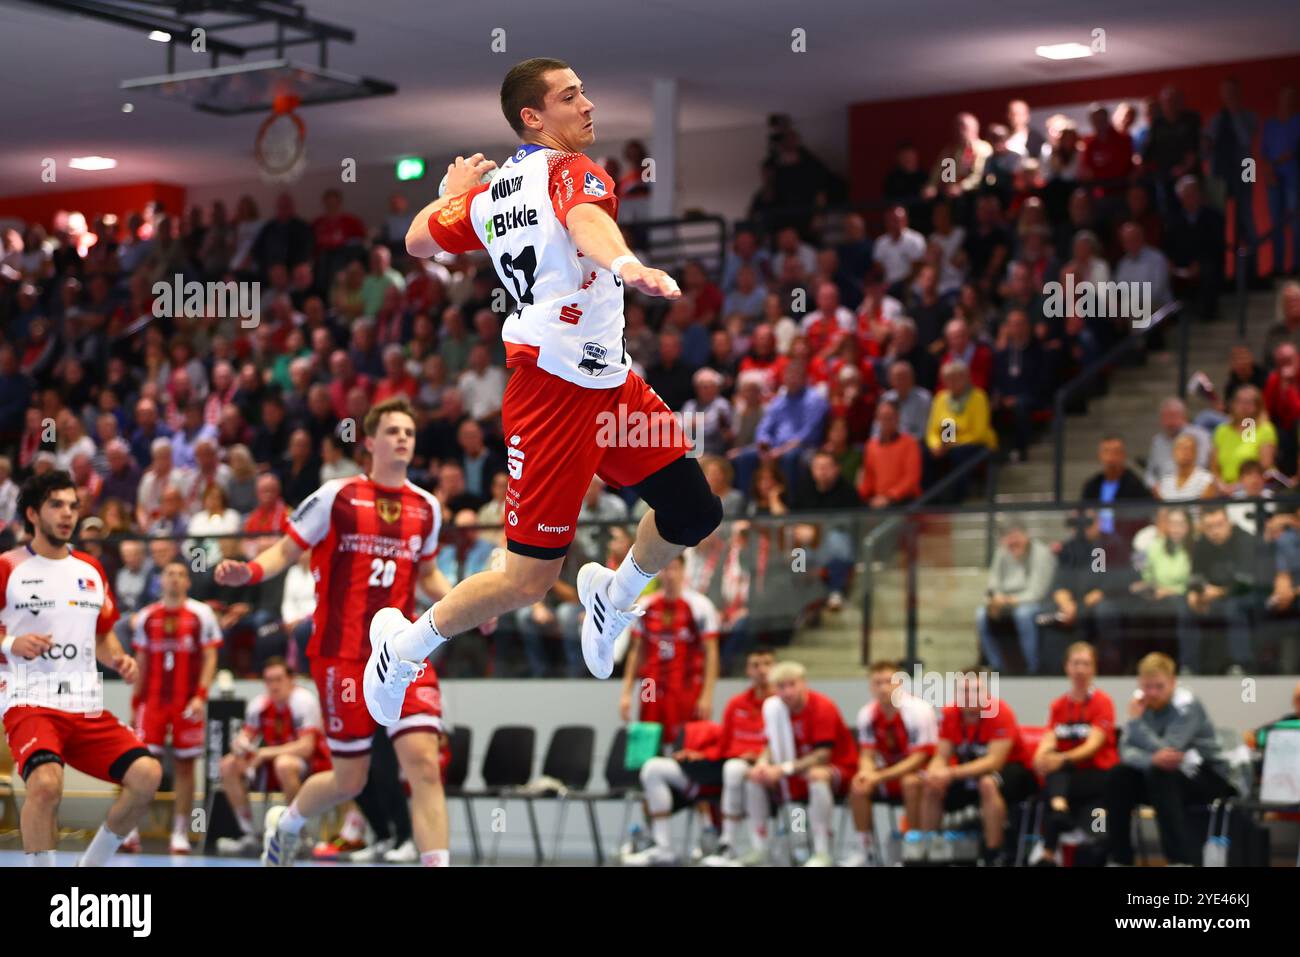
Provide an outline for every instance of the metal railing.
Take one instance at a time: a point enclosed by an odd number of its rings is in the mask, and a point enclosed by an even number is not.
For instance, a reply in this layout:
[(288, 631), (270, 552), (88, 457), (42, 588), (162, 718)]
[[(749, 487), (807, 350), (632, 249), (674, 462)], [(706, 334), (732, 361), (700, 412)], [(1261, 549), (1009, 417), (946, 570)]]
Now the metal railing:
[(1057, 390), (1054, 398), (1053, 415), (1054, 466), (1053, 485), (1053, 499), (1060, 502), (1063, 492), (1066, 422), (1066, 411), (1069, 401), (1085, 386), (1090, 384), (1122, 356), (1137, 348), (1155, 329), (1167, 324), (1171, 316), (1179, 315), (1178, 378), (1177, 396), (1185, 393), (1188, 376), (1189, 320), (1181, 302), (1175, 300), (1158, 309), (1145, 328), (1125, 337), (1101, 357)]

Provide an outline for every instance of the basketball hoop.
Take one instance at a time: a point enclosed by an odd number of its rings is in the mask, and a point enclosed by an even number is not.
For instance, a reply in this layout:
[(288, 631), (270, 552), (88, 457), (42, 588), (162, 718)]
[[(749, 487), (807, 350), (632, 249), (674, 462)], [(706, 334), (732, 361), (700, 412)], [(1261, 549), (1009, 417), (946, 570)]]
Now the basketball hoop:
[(271, 115), (260, 126), (255, 143), (255, 158), (264, 181), (272, 183), (292, 182), (300, 176), (305, 166), (305, 124), (293, 110), (302, 102), (298, 97), (291, 94), (281, 94), (274, 97)]

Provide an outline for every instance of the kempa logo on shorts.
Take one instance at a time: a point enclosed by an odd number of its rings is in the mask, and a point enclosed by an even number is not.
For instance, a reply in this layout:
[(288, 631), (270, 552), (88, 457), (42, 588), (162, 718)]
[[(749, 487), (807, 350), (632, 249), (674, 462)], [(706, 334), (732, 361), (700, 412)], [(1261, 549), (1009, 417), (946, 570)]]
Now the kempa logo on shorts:
[(513, 527), (517, 526), (519, 521), (517, 513), (513, 510), (508, 513), (507, 519), (509, 524)]
[(171, 283), (161, 279), (152, 286), (154, 298), (151, 313), (157, 318), (240, 318), (242, 328), (254, 328), (260, 323), (260, 282), (185, 282), (183, 274), (173, 275)]
[(1044, 294), (1043, 313), (1047, 318), (1062, 318), (1067, 316), (1067, 304), (1072, 307), (1068, 315), (1080, 318), (1093, 318), (1130, 319), (1135, 329), (1143, 329), (1149, 326), (1151, 318), (1152, 283), (1141, 281), (1075, 281), (1073, 273), (1066, 273), (1065, 284), (1055, 281), (1046, 282), (1043, 287)]
[(56, 894), (51, 899), (50, 927), (70, 929), (87, 928), (123, 928), (132, 930), (132, 936), (139, 938), (151, 936), (151, 893), (125, 894), (82, 894), (77, 886), (73, 886), (68, 894)]
[(539, 522), (537, 526), (537, 531), (539, 532), (557, 534), (569, 531), (571, 527), (570, 525), (560, 526), (550, 526)]

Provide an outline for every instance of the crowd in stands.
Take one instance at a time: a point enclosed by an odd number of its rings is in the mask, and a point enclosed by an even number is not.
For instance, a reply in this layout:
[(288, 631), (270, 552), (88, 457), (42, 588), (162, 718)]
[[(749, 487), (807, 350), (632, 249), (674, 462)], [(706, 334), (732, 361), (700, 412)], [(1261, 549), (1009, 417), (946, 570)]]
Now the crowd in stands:
[[(723, 263), (688, 262), (679, 273), (684, 296), (671, 304), (627, 297), (627, 351), (648, 382), (689, 425), (731, 524), (687, 557), (689, 586), (712, 598), (737, 646), (790, 640), (793, 607), (842, 605), (856, 556), (851, 535), (831, 513), (907, 505), (948, 476), (942, 498), (960, 501), (971, 485), (969, 465), (989, 452), (1023, 460), (1057, 388), (1132, 331), (1131, 317), (1084, 317), (1052, 306), (1045, 283), (1110, 279), (1151, 281), (1157, 306), (1177, 295), (1212, 316), (1224, 279), (1224, 216), (1208, 199), (1236, 198), (1236, 217), (1250, 212), (1227, 171), (1260, 126), (1226, 82), (1221, 111), (1203, 120), (1169, 87), (1146, 110), (1093, 108), (1084, 131), (1059, 115), (1037, 131), (1022, 100), (985, 129), (968, 113), (955, 118), (953, 140), (928, 170), (907, 143), (884, 185), (882, 227), (860, 212), (829, 216), (844, 187), (806, 148), (788, 119), (773, 118), (771, 145), (748, 221), (735, 225)], [(159, 570), (177, 551), (250, 555), (280, 530), (285, 513), (324, 481), (367, 469), (357, 425), (370, 405), (394, 394), (410, 397), (419, 414), (413, 477), (440, 498), (449, 543), (440, 558), (453, 582), (486, 566), (502, 542), (499, 526), (506, 489), (499, 410), (508, 374), (499, 329), (512, 303), (485, 257), (470, 255), (411, 261), (402, 242), (412, 212), (399, 194), (380, 223), (364, 223), (331, 188), (312, 214), (285, 192), (266, 215), (250, 197), (186, 211), (152, 205), (89, 221), (77, 211), (3, 232), (0, 273), (0, 521), (13, 536), (16, 482), (47, 469), (68, 469), (81, 491), (83, 539), (102, 556), (128, 611), (157, 595)], [(1232, 431), (1255, 406), (1267, 405), (1278, 442), (1261, 428), (1256, 439), (1264, 469), (1294, 474), (1300, 287), (1290, 287), (1266, 368), (1233, 369), (1254, 387), (1225, 395), (1209, 470), (1217, 482), (1236, 483), (1245, 452)], [(199, 570), (194, 592), (218, 607), (223, 628), (252, 635), (240, 671), (296, 646), (309, 579), (302, 574), (227, 593)], [(502, 626), (528, 638), (524, 674), (574, 671), (572, 573), (588, 558), (620, 559), (627, 538), (607, 529), (579, 536), (555, 593)], [(182, 280), (259, 282), (261, 310), (256, 324), (228, 315), (156, 315), (154, 283)], [(1285, 90), (1278, 117), (1262, 125), (1273, 177), (1293, 185), (1297, 123)], [(630, 490), (610, 491), (593, 481), (580, 519), (624, 522), (640, 516)], [(628, 143), (616, 182), (629, 212), (648, 196), (642, 145)], [(794, 545), (809, 547), (816, 576), (794, 573), (786, 556)], [(1162, 476), (1178, 493), (1205, 480), (1176, 468)], [(764, 517), (823, 512), (810, 524), (779, 526)], [(509, 670), (491, 657), (464, 664), (468, 674)]]

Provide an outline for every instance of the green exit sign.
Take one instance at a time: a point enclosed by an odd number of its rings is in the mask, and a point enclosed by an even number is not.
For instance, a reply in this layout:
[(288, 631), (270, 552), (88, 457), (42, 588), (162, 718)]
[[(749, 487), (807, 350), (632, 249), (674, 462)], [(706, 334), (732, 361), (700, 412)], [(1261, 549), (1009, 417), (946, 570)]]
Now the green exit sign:
[(418, 157), (407, 157), (399, 160), (396, 165), (396, 180), (401, 181), (409, 181), (421, 179), (425, 174), (425, 163), (423, 159)]

